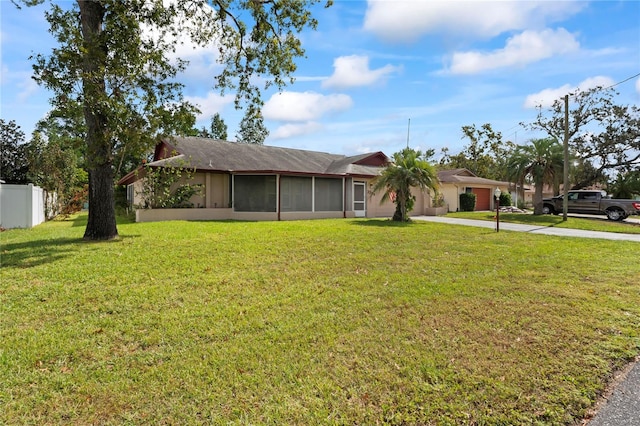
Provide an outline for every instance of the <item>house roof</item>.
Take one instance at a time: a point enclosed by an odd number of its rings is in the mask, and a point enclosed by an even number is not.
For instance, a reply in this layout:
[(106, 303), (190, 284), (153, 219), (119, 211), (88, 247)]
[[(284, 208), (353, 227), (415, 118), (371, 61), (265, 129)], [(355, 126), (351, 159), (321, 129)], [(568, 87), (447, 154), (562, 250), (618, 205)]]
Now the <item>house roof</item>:
[(509, 186), (509, 182), (500, 181), (489, 179), (479, 177), (469, 170), (465, 168), (459, 168), (457, 169), (447, 169), (438, 171), (438, 177), (441, 183), (450, 183), (455, 184), (474, 185)]
[[(182, 166), (188, 165), (199, 171), (208, 171), (234, 173), (284, 173), (295, 174), (369, 177), (378, 175), (380, 171), (390, 160), (386, 155), (380, 152), (352, 156), (348, 156), (312, 151), (261, 145), (238, 143), (206, 138), (192, 137), (173, 137), (164, 139), (156, 146), (154, 160), (148, 165), (153, 167)], [(118, 184), (127, 184), (135, 181), (137, 175), (133, 172), (119, 180)]]

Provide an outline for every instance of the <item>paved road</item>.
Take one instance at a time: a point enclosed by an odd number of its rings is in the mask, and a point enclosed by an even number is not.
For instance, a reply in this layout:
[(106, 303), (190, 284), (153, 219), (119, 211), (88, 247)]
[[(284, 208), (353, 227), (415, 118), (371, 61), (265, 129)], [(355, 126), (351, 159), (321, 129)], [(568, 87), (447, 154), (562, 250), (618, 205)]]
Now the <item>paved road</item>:
[[(640, 365), (637, 361), (625, 378), (617, 384), (613, 392), (599, 409), (596, 415), (588, 422), (588, 426), (640, 426)], [(624, 234), (549, 227), (544, 227), (520, 224), (506, 223), (500, 222), (500, 230), (514, 231), (550, 235), (587, 238), (599, 238), (613, 240), (624, 240), (640, 242), (640, 234)], [(451, 224), (495, 229), (495, 222), (433, 216), (415, 216), (411, 219)]]
[[(552, 227), (544, 227), (533, 225), (520, 224), (500, 222), (500, 230), (524, 232), (535, 234), (540, 234), (560, 236), (588, 238), (596, 238), (612, 240), (631, 241), (640, 242), (640, 234), (628, 234), (593, 231)], [(441, 223), (488, 228), (495, 229), (496, 224), (492, 221), (473, 220), (469, 219), (453, 218), (441, 216), (412, 216), (412, 220), (421, 220)]]
[(636, 362), (633, 368), (624, 379), (614, 390), (612, 394), (608, 397), (606, 402), (588, 424), (588, 426), (636, 426), (640, 425), (640, 364)]

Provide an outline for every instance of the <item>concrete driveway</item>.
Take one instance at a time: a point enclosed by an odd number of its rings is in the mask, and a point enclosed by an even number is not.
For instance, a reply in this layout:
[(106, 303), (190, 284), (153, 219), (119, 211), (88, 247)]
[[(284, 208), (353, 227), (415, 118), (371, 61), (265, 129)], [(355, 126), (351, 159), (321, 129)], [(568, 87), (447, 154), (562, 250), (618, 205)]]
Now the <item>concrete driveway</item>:
[[(630, 241), (640, 242), (640, 234), (627, 234), (584, 230), (549, 227), (541, 227), (541, 226), (500, 222), (500, 230), (508, 231), (525, 232), (536, 234), (584, 238), (595, 238), (611, 240)], [(474, 220), (470, 219), (452, 218), (444, 216), (412, 216), (411, 220), (418, 220), (457, 225), (481, 227), (491, 229), (495, 229), (496, 223), (492, 221)]]

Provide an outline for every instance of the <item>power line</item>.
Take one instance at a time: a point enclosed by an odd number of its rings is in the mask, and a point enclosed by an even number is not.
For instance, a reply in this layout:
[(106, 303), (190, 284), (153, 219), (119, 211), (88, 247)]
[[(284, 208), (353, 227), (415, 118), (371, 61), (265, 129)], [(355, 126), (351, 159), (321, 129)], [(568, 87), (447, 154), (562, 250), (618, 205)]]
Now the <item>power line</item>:
[(640, 72), (636, 74), (627, 78), (626, 79), (614, 84), (609, 86), (603, 89), (609, 89), (633, 79), (633, 78), (638, 77), (640, 76)]
[[(598, 91), (607, 90), (624, 83), (635, 78), (640, 76), (640, 72), (636, 74), (627, 78), (623, 80), (606, 87), (601, 87), (593, 91)], [(581, 91), (579, 87), (575, 89), (579, 89), (574, 93), (569, 93), (568, 95), (572, 97), (577, 97), (580, 93), (585, 91), (582, 90)]]

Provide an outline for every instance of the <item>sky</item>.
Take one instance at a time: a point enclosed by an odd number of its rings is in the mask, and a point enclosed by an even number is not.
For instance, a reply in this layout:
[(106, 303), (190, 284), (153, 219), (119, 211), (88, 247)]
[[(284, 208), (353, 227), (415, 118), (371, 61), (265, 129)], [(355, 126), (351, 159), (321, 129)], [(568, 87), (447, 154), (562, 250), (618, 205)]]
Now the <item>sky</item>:
[[(264, 144), (348, 155), (380, 151), (390, 156), (408, 145), (419, 150), (435, 149), (436, 161), (445, 147), (451, 155), (460, 152), (468, 142), (462, 135), (462, 126), (488, 123), (506, 139), (521, 144), (543, 135), (519, 126), (534, 121), (538, 105), (547, 106), (571, 91), (615, 85), (617, 104), (640, 106), (640, 1), (518, 1), (336, 0), (331, 8), (313, 7), (319, 24), (316, 31), (305, 31), (301, 37), (307, 56), (298, 60), (295, 81), (281, 92), (270, 90), (263, 92), (265, 124), (271, 133)], [(50, 93), (33, 82), (31, 55), (49, 54), (55, 45), (44, 17), (45, 6), (17, 9), (9, 0), (0, 0), (1, 75), (0, 118), (15, 121), (29, 138), (36, 122), (48, 113)], [(184, 96), (201, 109), (196, 126), (208, 126), (214, 113), (219, 113), (229, 127), (229, 139), (233, 141), (243, 112), (234, 109), (233, 95), (222, 96), (213, 89), (213, 78), (218, 70), (215, 47), (193, 49), (185, 47), (177, 53), (191, 64), (177, 79), (185, 85)]]

